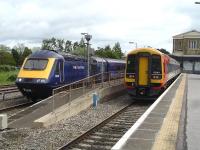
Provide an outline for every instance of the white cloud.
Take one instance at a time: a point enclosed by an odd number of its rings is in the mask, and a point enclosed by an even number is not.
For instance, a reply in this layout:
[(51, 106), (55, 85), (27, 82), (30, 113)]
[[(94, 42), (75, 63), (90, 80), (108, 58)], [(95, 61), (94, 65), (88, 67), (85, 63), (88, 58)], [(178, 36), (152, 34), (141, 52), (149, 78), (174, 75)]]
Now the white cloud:
[(67, 40), (80, 40), (81, 36), (80, 32), (87, 32), (93, 35), (92, 41), (93, 47), (104, 46), (108, 44), (112, 45), (116, 42), (119, 41), (123, 49), (127, 51), (133, 48), (133, 45), (128, 44), (129, 41), (133, 41), (138, 43), (138, 46), (150, 46), (158, 48), (165, 48), (171, 52), (172, 46), (172, 36), (193, 29), (199, 29), (199, 20), (200, 14), (198, 13), (200, 9), (200, 5), (195, 5), (194, 1), (184, 0), (135, 0), (87, 0), (83, 1), (79, 0), (61, 0), (57, 1), (51, 0), (8, 0), (6, 1), (0, 0), (0, 43), (11, 45), (18, 42), (23, 42), (31, 44), (35, 43), (37, 45), (45, 38), (50, 38), (54, 36), (58, 38), (63, 38)]

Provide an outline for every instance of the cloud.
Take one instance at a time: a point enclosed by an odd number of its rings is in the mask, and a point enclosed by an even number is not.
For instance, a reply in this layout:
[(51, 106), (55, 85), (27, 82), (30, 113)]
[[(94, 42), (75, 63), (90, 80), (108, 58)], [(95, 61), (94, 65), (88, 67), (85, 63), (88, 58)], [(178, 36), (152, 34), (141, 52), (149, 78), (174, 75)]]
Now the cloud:
[(0, 43), (13, 45), (15, 43), (23, 41), (30, 45), (34, 43), (38, 45), (45, 38), (50, 38), (53, 36), (59, 38), (63, 38), (67, 40), (78, 41), (81, 37), (81, 32), (87, 32), (93, 35), (91, 42), (94, 47), (104, 46), (108, 44), (112, 45), (116, 42), (119, 41), (123, 49), (127, 51), (134, 47), (127, 42), (132, 41), (137, 42), (139, 47), (146, 46), (150, 46), (158, 48), (164, 48), (171, 51), (172, 47), (172, 36), (193, 29), (199, 29), (199, 19), (200, 15), (199, 13), (200, 5), (195, 5), (194, 2), (186, 0), (162, 0), (164, 1), (156, 0), (124, 0), (84, 0), (86, 1), (76, 0), (71, 1), (61, 0), (57, 1), (51, 0), (33, 0), (35, 1), (27, 0), (8, 0), (6, 1), (0, 0)]

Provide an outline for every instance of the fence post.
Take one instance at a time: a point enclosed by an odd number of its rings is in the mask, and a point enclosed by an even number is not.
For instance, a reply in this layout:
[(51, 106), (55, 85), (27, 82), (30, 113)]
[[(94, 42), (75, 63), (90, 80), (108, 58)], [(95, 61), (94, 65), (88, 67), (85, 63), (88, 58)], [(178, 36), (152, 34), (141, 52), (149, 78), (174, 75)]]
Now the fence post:
[(110, 87), (110, 72), (108, 72), (109, 84)]
[(54, 107), (55, 103), (54, 100), (55, 102), (55, 90), (53, 89), (52, 93), (53, 97), (52, 108), (52, 112), (54, 112), (54, 109), (55, 105)]
[(103, 89), (103, 77), (104, 75), (102, 71), (101, 76), (101, 86)]
[(69, 101), (71, 101), (71, 83), (69, 86)]
[(82, 94), (86, 93), (85, 92), (84, 89), (85, 85), (84, 84), (84, 79), (82, 82), (82, 89), (83, 87), (82, 91), (83, 93)]
[(95, 83), (95, 77), (97, 76), (94, 76), (93, 79), (93, 84), (95, 85), (91, 86), (95, 89), (96, 88)]
[(5, 100), (5, 93), (3, 93), (2, 96), (3, 96), (3, 100)]

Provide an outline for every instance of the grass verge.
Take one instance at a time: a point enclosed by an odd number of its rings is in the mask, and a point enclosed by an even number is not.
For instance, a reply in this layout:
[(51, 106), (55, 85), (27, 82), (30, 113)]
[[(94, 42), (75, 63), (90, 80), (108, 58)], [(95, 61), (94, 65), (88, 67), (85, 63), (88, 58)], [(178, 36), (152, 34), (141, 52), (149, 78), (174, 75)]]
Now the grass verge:
[(0, 73), (0, 85), (10, 84), (14, 84), (15, 82), (15, 78), (17, 75), (19, 71), (20, 70), (15, 70), (15, 71), (1, 72)]

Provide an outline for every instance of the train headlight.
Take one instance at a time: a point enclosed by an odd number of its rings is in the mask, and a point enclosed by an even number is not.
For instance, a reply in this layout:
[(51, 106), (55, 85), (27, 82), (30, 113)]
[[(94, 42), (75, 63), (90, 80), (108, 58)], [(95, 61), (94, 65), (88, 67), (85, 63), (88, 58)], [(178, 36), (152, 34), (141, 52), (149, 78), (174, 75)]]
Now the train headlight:
[(40, 82), (42, 83), (46, 83), (48, 81), (45, 79), (41, 79)]
[(163, 77), (160, 75), (152, 75), (151, 78), (154, 79), (161, 79)]
[(17, 82), (22, 82), (22, 78), (17, 78)]
[(135, 77), (135, 75), (133, 74), (127, 74), (126, 76), (127, 78), (131, 78), (134, 79)]

